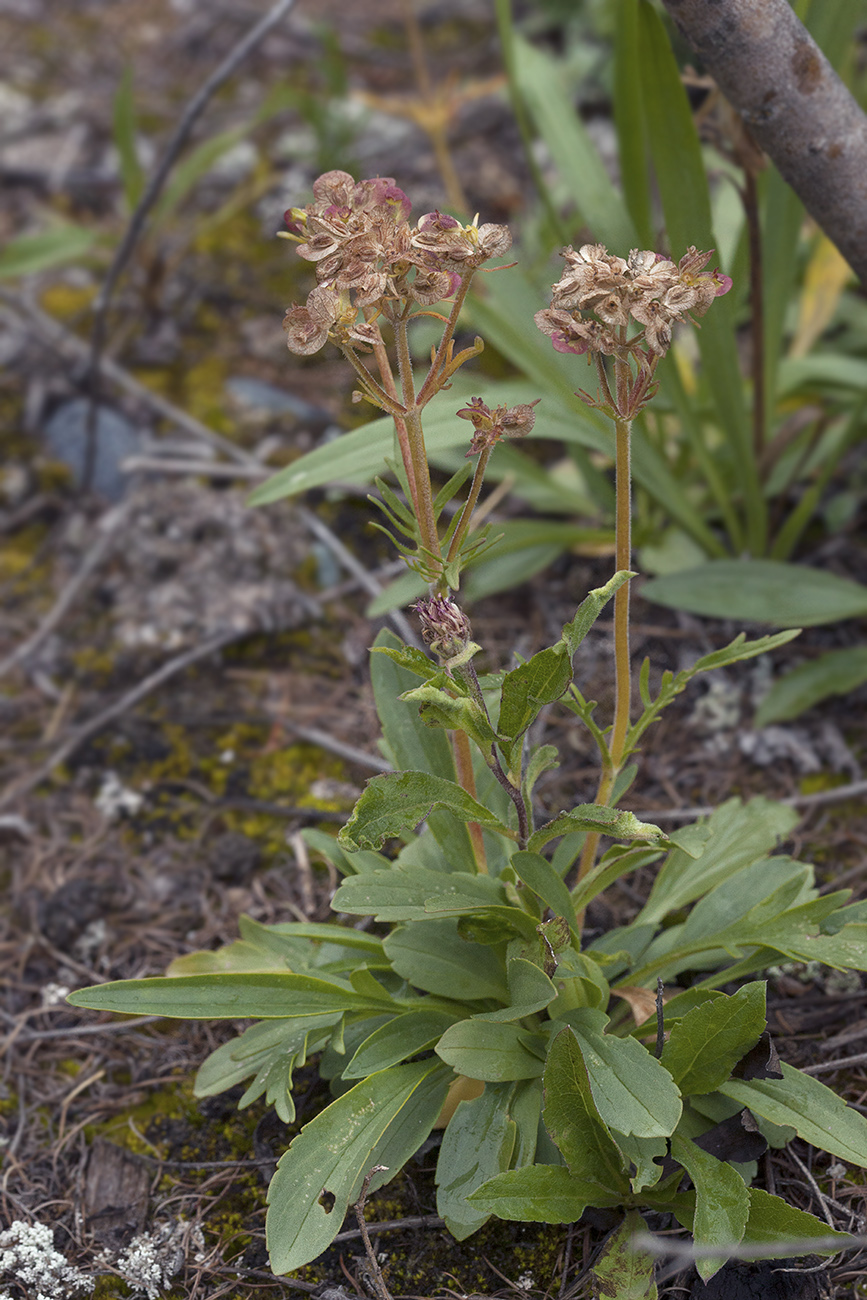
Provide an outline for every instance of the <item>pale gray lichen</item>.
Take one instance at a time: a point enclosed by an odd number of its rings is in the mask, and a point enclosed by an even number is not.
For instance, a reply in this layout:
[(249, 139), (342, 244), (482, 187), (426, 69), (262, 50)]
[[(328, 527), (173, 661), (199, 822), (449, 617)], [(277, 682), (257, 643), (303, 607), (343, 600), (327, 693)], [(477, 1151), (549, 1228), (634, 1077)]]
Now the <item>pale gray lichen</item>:
[[(26, 1289), (32, 1300), (65, 1300), (81, 1291), (88, 1292), (93, 1290), (94, 1280), (70, 1264), (64, 1255), (55, 1249), (52, 1229), (43, 1224), (30, 1224), (16, 1219), (0, 1236), (0, 1277), (16, 1282)], [(12, 1300), (7, 1292), (1, 1292), (0, 1300)]]
[(200, 1227), (181, 1220), (157, 1225), (153, 1231), (136, 1236), (115, 1261), (112, 1267), (124, 1281), (138, 1292), (143, 1292), (149, 1300), (158, 1300), (163, 1291), (184, 1265), (190, 1247), (200, 1252), (205, 1245)]

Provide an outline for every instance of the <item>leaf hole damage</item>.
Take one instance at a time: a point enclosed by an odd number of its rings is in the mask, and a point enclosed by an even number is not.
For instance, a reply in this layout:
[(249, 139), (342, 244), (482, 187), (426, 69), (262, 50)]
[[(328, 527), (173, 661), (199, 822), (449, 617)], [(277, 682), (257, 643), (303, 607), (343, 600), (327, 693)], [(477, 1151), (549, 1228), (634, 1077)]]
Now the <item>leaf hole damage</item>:
[(324, 1188), (318, 1199), (319, 1205), (323, 1207), (327, 1214), (331, 1213), (336, 1202), (334, 1194)]

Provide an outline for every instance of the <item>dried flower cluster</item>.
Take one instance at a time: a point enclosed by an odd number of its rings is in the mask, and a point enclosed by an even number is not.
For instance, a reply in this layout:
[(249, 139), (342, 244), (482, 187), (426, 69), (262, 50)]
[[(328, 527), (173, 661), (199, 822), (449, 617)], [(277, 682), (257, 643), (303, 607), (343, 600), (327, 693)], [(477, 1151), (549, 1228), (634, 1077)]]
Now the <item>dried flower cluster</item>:
[(409, 223), (411, 202), (391, 177), (356, 181), (347, 173), (336, 169), (321, 176), (313, 183), (314, 203), (285, 212), (286, 236), (298, 243), (298, 254), (315, 265), (317, 282), (304, 305), (292, 305), (283, 321), (290, 351), (306, 356), (319, 350), (330, 337), (340, 345), (374, 344), (379, 336), (373, 319), (378, 312), (389, 317), (413, 304), (427, 306), (444, 300), (457, 290), (463, 277), (510, 247), (511, 237), (506, 226), (462, 224), (453, 217), (436, 211), (422, 216), (414, 228)]
[(471, 421), (474, 427), (474, 434), (467, 457), (491, 448), (503, 437), (525, 437), (532, 429), (535, 423), (535, 407), (541, 399), (509, 408), (501, 405), (492, 410), (481, 398), (472, 397), (468, 406), (458, 411), (457, 416)]
[[(704, 314), (714, 299), (731, 289), (732, 280), (718, 271), (703, 271), (712, 254), (699, 252), (692, 246), (678, 263), (652, 251), (631, 250), (627, 260), (609, 253), (602, 245), (587, 245), (575, 252), (571, 247), (565, 250), (566, 272), (552, 290), (552, 307), (535, 314), (537, 327), (552, 338), (555, 349), (562, 352), (593, 353), (615, 356), (650, 354), (650, 358), (663, 356), (671, 343), (673, 322)], [(644, 329), (629, 340), (626, 331), (631, 319)]]

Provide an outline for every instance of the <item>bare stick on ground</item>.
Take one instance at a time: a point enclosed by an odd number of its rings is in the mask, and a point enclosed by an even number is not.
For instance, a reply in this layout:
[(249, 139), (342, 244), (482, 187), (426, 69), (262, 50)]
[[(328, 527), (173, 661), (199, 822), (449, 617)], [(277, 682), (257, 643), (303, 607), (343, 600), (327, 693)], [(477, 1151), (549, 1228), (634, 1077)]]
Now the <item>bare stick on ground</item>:
[(91, 392), (91, 401), (88, 417), (88, 437), (87, 456), (83, 478), (85, 492), (89, 488), (95, 454), (95, 438), (100, 362), (105, 345), (108, 312), (116, 286), (132, 255), (144, 229), (148, 217), (162, 190), (196, 123), (210, 101), (266, 36), (294, 8), (295, 0), (276, 0), (275, 4), (246, 34), (192, 96), (183, 112), (173, 135), (150, 179), (132, 216), (123, 239), (116, 253), (97, 300), (93, 320), (87, 378)]
[(376, 1173), (388, 1171), (386, 1166), (376, 1165), (369, 1170), (364, 1179), (359, 1199), (353, 1206), (370, 1267), (372, 1280), (380, 1300), (393, 1300), (385, 1284), (380, 1266), (372, 1246), (363, 1213), (371, 1180)]

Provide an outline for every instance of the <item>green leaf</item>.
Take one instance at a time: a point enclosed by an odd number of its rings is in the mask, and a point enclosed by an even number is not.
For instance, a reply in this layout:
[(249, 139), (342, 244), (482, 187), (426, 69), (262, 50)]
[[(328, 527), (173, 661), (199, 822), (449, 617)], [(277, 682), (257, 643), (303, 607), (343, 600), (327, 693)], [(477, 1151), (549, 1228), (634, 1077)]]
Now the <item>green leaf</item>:
[(396, 973), (415, 987), (432, 994), (472, 1003), (476, 1000), (493, 999), (501, 1003), (508, 1003), (509, 995), (503, 962), (491, 947), (462, 938), (458, 932), (457, 921), (452, 919), (414, 921), (396, 928), (384, 941), (385, 951)]
[(570, 656), (574, 656), (577, 650), (607, 604), (621, 587), (636, 574), (628, 570), (620, 570), (603, 586), (590, 591), (579, 607), (574, 619), (563, 627), (563, 639), (568, 648)]
[(443, 670), (423, 652), (413, 647), (401, 644), (392, 646), (376, 644), (372, 648), (371, 654), (384, 654), (400, 667), (427, 681), (443, 676)]
[[(641, 79), (646, 127), (672, 254), (677, 259), (692, 245), (709, 252), (715, 247), (708, 182), (691, 107), (661, 19), (652, 5), (640, 4), (638, 16)], [(737, 354), (732, 306), (726, 296), (717, 300), (703, 321), (697, 338), (702, 360), (702, 370), (715, 401), (719, 420), (734, 451), (751, 525), (750, 540), (755, 550), (761, 551), (764, 540), (764, 504), (760, 490), (755, 457), (749, 439), (749, 426), (744, 403), (744, 391)]]
[(513, 740), (523, 735), (544, 707), (558, 700), (563, 696), (572, 680), (572, 660), (578, 648), (614, 593), (632, 576), (627, 570), (616, 574), (605, 586), (592, 590), (581, 604), (573, 620), (564, 626), (562, 639), (554, 646), (541, 651), (505, 675), (502, 683), (498, 730), (502, 737)]
[(269, 1188), (266, 1228), (271, 1265), (277, 1275), (287, 1274), (316, 1258), (328, 1247), (341, 1226), (348, 1206), (358, 1198), (364, 1177), (374, 1165), (386, 1165), (385, 1171), (373, 1176), (370, 1186), (374, 1190), (392, 1178), (425, 1140), (437, 1118), (447, 1091), (449, 1075), (438, 1063), (426, 1060), (382, 1071), (357, 1084), (304, 1127), (281, 1158)]
[(737, 798), (729, 800), (714, 811), (706, 824), (711, 833), (698, 860), (680, 848), (670, 853), (657, 876), (648, 900), (634, 924), (658, 923), (670, 912), (677, 911), (764, 856), (798, 823), (799, 815), (795, 810), (760, 797), (744, 805)]
[(867, 1120), (818, 1080), (782, 1063), (783, 1079), (743, 1080), (730, 1080), (719, 1087), (721, 1093), (775, 1124), (791, 1126), (803, 1140), (844, 1160), (863, 1168), (867, 1167)]
[(412, 830), (436, 809), (443, 809), (466, 821), (475, 821), (485, 828), (514, 838), (514, 833), (491, 812), (454, 782), (425, 772), (403, 771), (376, 776), (368, 782), (349, 821), (339, 834), (338, 841), (344, 848), (380, 849), (387, 838), (398, 837)]
[(289, 1020), (269, 1020), (252, 1025), (238, 1037), (223, 1044), (207, 1057), (197, 1072), (194, 1085), (194, 1094), (200, 1097), (216, 1095), (258, 1073), (262, 1068), (282, 1056), (294, 1056), (305, 1047), (312, 1032), (316, 1035), (328, 1030), (340, 1020), (345, 1013), (338, 1011), (329, 1016), (300, 1017)]
[(515, 37), (515, 67), (518, 89), (539, 132), (546, 144), (559, 173), (582, 217), (596, 239), (605, 240), (614, 248), (627, 249), (635, 243), (635, 232), (623, 201), (614, 188), (604, 164), (575, 111), (573, 99), (562, 84), (561, 64), (543, 51)]
[(64, 224), (36, 235), (20, 236), (7, 242), (0, 251), (0, 281), (39, 272), (83, 257), (92, 247), (95, 241), (95, 233), (83, 227), (70, 224)]
[(557, 645), (539, 652), (505, 676), (502, 687), (498, 730), (503, 739), (514, 740), (525, 733), (544, 706), (562, 698), (572, 679), (572, 664), (565, 643), (561, 641)]
[[(544, 1070), (544, 1061), (525, 1045), (534, 1041), (520, 1025), (509, 1023), (493, 1023), (474, 1018), (462, 1020), (446, 1031), (435, 1048), (438, 1056), (458, 1073), (487, 1082), (501, 1082), (540, 1077)], [(538, 1048), (543, 1049), (543, 1043), (539, 1040)]]
[(522, 882), (557, 916), (564, 917), (573, 930), (577, 929), (575, 909), (569, 890), (550, 862), (537, 853), (520, 851), (512, 855), (510, 864)]
[(703, 1150), (690, 1140), (675, 1132), (671, 1139), (671, 1155), (687, 1170), (696, 1190), (696, 1201), (693, 1230), (696, 1245), (700, 1247), (721, 1247), (719, 1258), (699, 1258), (695, 1266), (705, 1283), (724, 1265), (728, 1250), (739, 1245), (743, 1237), (750, 1211), (749, 1189), (735, 1169)]
[(541, 827), (528, 840), (528, 851), (536, 852), (553, 838), (577, 831), (585, 831), (604, 834), (619, 840), (660, 838), (664, 834), (660, 828), (652, 824), (641, 822), (630, 812), (597, 805), (580, 805), (574, 809), (561, 812), (555, 819)]
[(566, 1027), (555, 1038), (550, 1049), (545, 1069), (543, 1119), (548, 1132), (560, 1151), (571, 1173), (581, 1180), (595, 1182), (611, 1194), (628, 1195), (628, 1179), (619, 1150), (596, 1106), (585, 1060), (572, 1028)]
[(668, 1153), (668, 1142), (666, 1138), (641, 1138), (622, 1134), (612, 1129), (612, 1135), (630, 1172), (630, 1184), (634, 1194), (656, 1186), (663, 1173), (662, 1163)]
[(654, 1259), (649, 1254), (636, 1250), (633, 1244), (636, 1234), (647, 1229), (646, 1222), (637, 1211), (632, 1210), (627, 1213), (622, 1224), (610, 1238), (591, 1271), (596, 1287), (595, 1294), (601, 1297), (614, 1297), (618, 1300), (657, 1300), (658, 1292), (654, 1277)]
[(358, 1048), (340, 1076), (344, 1079), (362, 1078), (392, 1066), (433, 1046), (439, 1038), (457, 1019), (456, 1015), (441, 1011), (421, 1009), (408, 1011), (395, 1017), (369, 1035)]
[(729, 998), (722, 994), (688, 1012), (673, 1026), (660, 1058), (661, 1064), (669, 1071), (683, 1096), (713, 1092), (728, 1079), (733, 1067), (758, 1041), (766, 1026), (765, 983), (756, 982), (744, 986)]
[[(842, 1247), (848, 1239), (847, 1234), (834, 1231), (822, 1220), (813, 1215), (792, 1206), (781, 1199), (758, 1188), (753, 1187), (749, 1189), (750, 1211), (743, 1240), (744, 1245), (751, 1244), (762, 1245), (771, 1244), (780, 1246), (780, 1257), (805, 1254), (805, 1243), (814, 1238), (839, 1237)], [(811, 1245), (806, 1249), (811, 1253), (830, 1255), (835, 1253), (834, 1247)]]
[(473, 875), (466, 872), (449, 872), (433, 871), (420, 867), (395, 863), (391, 869), (348, 878), (339, 888), (332, 901), (334, 911), (360, 915), (375, 915), (378, 920), (395, 921), (421, 919), (431, 911), (456, 913), (479, 909), (489, 910), (506, 904), (507, 898), (504, 885), (500, 880), (486, 875)]
[(343, 980), (329, 980), (287, 972), (268, 973), (218, 973), (206, 975), (119, 981), (79, 990), (68, 997), (70, 1004), (96, 1010), (109, 1010), (138, 1015), (144, 1014), (183, 1019), (225, 1019), (302, 1017), (393, 1006), (392, 1000), (384, 993), (379, 1001), (355, 993)]
[(400, 698), (407, 703), (417, 705), (420, 717), (426, 726), (465, 731), (487, 756), (498, 739), (484, 711), (475, 699), (462, 697), (452, 698), (440, 687), (430, 684), (423, 684), (403, 693)]
[(590, 901), (606, 889), (609, 884), (630, 872), (655, 861), (663, 854), (660, 849), (650, 849), (642, 845), (627, 848), (617, 845), (607, 851), (592, 870), (575, 886), (571, 896), (576, 912), (585, 908)]
[(592, 1181), (576, 1178), (562, 1165), (535, 1164), (496, 1175), (467, 1197), (471, 1204), (486, 1214), (494, 1214), (503, 1219), (556, 1224), (577, 1222), (588, 1206), (599, 1207), (620, 1206), (623, 1193), (607, 1193)]
[(460, 1101), (444, 1133), (437, 1164), (437, 1211), (456, 1240), (463, 1240), (481, 1227), (489, 1216), (470, 1205), (466, 1197), (489, 1178), (509, 1168), (514, 1154), (518, 1129), (508, 1110), (518, 1085), (488, 1083), (480, 1096), (470, 1101)]
[(652, 579), (643, 586), (642, 593), (648, 599), (662, 605), (705, 616), (771, 624), (787, 628), (805, 627), (867, 615), (867, 587), (827, 571), (773, 560), (745, 559), (741, 560), (712, 560), (692, 569)]
[(246, 125), (221, 132), (203, 141), (189, 152), (182, 160), (174, 165), (170, 178), (154, 211), (153, 222), (155, 227), (163, 224), (188, 196), (200, 179), (210, 173), (220, 158), (247, 136), (250, 127)]
[[(450, 742), (443, 732), (425, 726), (416, 709), (400, 700), (400, 694), (416, 685), (414, 674), (382, 654), (372, 653), (370, 667), (376, 705), (388, 752), (395, 767), (401, 771), (425, 771), (453, 782), (455, 778), (454, 762)], [(475, 858), (466, 825), (450, 813), (439, 811), (431, 814), (428, 825), (445, 859), (442, 869), (461, 868)], [(398, 638), (385, 629), (376, 637), (375, 647), (404, 648)]]
[(674, 1131), (682, 1112), (680, 1094), (670, 1075), (642, 1044), (635, 1038), (619, 1038), (603, 1032), (609, 1018), (600, 1010), (584, 1008), (570, 1013), (568, 1019), (577, 1039), (586, 1066), (595, 1105), (603, 1121), (624, 1134), (645, 1137), (668, 1136)]
[(509, 988), (509, 1006), (496, 1011), (479, 1014), (476, 1018), (483, 1021), (496, 1022), (516, 1021), (543, 1010), (551, 1004), (558, 995), (557, 989), (551, 980), (539, 966), (524, 958), (514, 957), (507, 962), (507, 976)]
[(113, 111), (113, 139), (119, 155), (121, 177), (127, 208), (131, 212), (135, 209), (144, 188), (144, 177), (136, 149), (136, 116), (132, 69), (128, 64), (124, 69), (114, 98)]
[(867, 681), (867, 649), (859, 646), (827, 652), (785, 674), (774, 683), (757, 710), (755, 721), (756, 728), (773, 723), (792, 720), (821, 701), (835, 695), (849, 694)]

